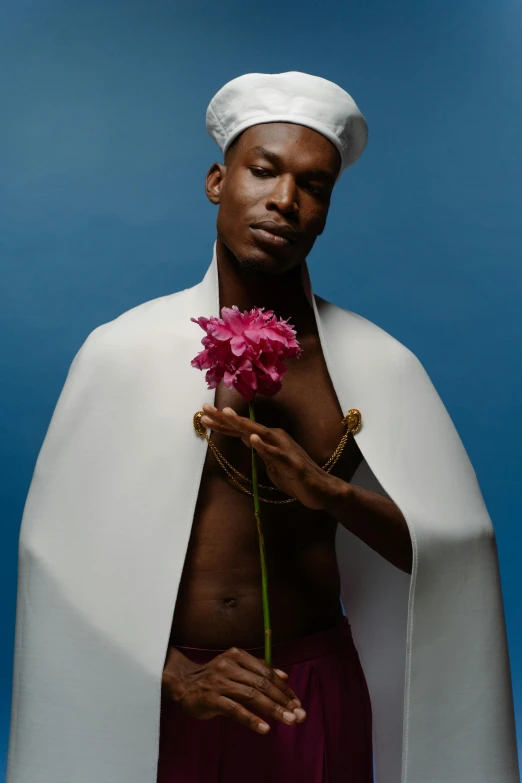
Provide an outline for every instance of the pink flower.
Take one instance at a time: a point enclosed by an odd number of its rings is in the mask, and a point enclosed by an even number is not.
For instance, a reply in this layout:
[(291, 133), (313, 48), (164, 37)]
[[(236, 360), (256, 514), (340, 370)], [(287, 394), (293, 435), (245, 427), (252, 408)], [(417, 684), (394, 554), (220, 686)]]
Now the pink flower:
[(264, 307), (241, 312), (235, 305), (230, 308), (222, 307), (221, 318), (213, 317), (190, 318), (193, 322), (198, 323), (206, 333), (202, 340), (204, 348), (191, 362), (192, 367), (207, 371), (205, 377), (209, 389), (217, 388), (222, 379), (228, 388), (235, 388), (247, 401), (251, 401), (257, 392), (267, 396), (275, 395), (281, 388), (281, 382), (287, 370), (283, 360), (289, 357), (299, 357), (302, 351), (295, 337), (296, 332), (287, 321), (276, 317), (273, 311), (264, 312)]

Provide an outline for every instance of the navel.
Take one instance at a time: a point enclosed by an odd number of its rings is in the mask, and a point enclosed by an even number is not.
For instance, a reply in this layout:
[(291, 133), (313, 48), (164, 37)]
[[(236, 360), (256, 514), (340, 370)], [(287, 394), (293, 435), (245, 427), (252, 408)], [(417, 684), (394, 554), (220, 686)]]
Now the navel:
[(231, 598), (227, 598), (223, 599), (223, 603), (225, 607), (234, 608), (237, 604), (237, 599), (233, 597), (229, 597)]

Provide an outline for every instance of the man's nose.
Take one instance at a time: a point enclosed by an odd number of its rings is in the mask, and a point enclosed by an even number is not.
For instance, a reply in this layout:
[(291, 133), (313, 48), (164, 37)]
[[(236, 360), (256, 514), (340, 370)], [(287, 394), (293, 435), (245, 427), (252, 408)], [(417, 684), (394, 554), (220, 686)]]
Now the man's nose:
[(275, 180), (274, 186), (270, 195), (267, 201), (267, 208), (271, 205), (275, 206), (282, 211), (298, 211), (297, 194), (297, 186), (291, 174), (277, 176)]

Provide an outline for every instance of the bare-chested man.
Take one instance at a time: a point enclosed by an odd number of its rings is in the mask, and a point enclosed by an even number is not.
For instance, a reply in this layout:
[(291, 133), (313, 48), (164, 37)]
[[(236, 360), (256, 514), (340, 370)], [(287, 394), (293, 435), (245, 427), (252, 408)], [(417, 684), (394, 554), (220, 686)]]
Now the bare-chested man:
[[(335, 544), (337, 523), (344, 525), (397, 567), (410, 574), (412, 559), (410, 538), (403, 516), (393, 501), (349, 483), (363, 457), (352, 435), (331, 475), (321, 469), (345, 433), (342, 411), (326, 368), (313, 311), (301, 284), (301, 265), (324, 228), (342, 157), (332, 142), (316, 130), (296, 123), (274, 122), (253, 125), (241, 133), (227, 150), (224, 164), (214, 162), (206, 177), (206, 195), (217, 207), (217, 251), (220, 307), (236, 305), (242, 310), (261, 305), (293, 323), (303, 352), (301, 357), (288, 360), (282, 390), (272, 397), (255, 396), (256, 422), (249, 420), (248, 405), (239, 393), (220, 384), (216, 391), (215, 406), (205, 405), (202, 424), (211, 429), (213, 442), (232, 465), (247, 476), (251, 469), (251, 444), (260, 456), (260, 483), (278, 486), (277, 498), (294, 497), (293, 504), (262, 504), (262, 519), (268, 563), (268, 577), (273, 644), (298, 644), (300, 639), (342, 627), (343, 619)], [(251, 732), (267, 737), (247, 753), (255, 768), (270, 748), (274, 765), (283, 764), (281, 746), (263, 744), (281, 723), (298, 736), (311, 717), (303, 707), (307, 694), (291, 688), (287, 672), (267, 668), (262, 660), (263, 624), (259, 547), (251, 496), (242, 492), (229, 480), (209, 448), (206, 457), (188, 550), (176, 604), (163, 679), (163, 710), (169, 709), (170, 724), (163, 715), (159, 781), (199, 781), (200, 777), (172, 765), (189, 744), (192, 757), (218, 733), (218, 726), (207, 725), (202, 739), (200, 721), (218, 716), (229, 732), (232, 723), (241, 724), (241, 734), (233, 734), (243, 746)], [(354, 783), (369, 781), (368, 757), (364, 768), (349, 778)], [(362, 703), (344, 704), (347, 712), (359, 710), (360, 725), (364, 720)], [(330, 781), (340, 781), (335, 760), (330, 759)], [(301, 748), (320, 739), (309, 734), (301, 740)], [(300, 783), (318, 780), (310, 770), (310, 778), (291, 777)], [(187, 648), (209, 649), (203, 659)], [(344, 754), (349, 737), (343, 737), (338, 752)], [(255, 778), (244, 772), (244, 783)], [(175, 767), (179, 777), (167, 776)], [(221, 779), (232, 781), (232, 771)]]
[[(13, 695), (6, 783), (373, 783), (373, 756), (378, 783), (429, 780), (519, 783), (515, 723), (495, 533), (471, 464), (446, 409), (416, 355), (375, 324), (314, 294), (306, 258), (325, 227), (334, 184), (365, 148), (368, 126), (348, 92), (326, 79), (295, 71), (281, 74), (245, 74), (223, 85), (207, 106), (206, 127), (225, 158), (207, 171), (206, 195), (219, 208), (212, 260), (203, 279), (192, 287), (144, 302), (92, 330), (74, 357), (35, 466), (20, 531)], [(212, 392), (191, 362), (201, 346), (199, 328), (190, 318), (216, 315), (220, 305), (268, 308), (294, 325), (303, 355), (290, 361), (280, 393), (255, 396), (255, 423), (242, 397), (222, 385)], [(252, 446), (259, 459), (262, 518), (267, 553), (272, 655), (267, 665), (258, 536), (249, 484)], [(243, 486), (235, 485), (222, 467), (245, 475)]]

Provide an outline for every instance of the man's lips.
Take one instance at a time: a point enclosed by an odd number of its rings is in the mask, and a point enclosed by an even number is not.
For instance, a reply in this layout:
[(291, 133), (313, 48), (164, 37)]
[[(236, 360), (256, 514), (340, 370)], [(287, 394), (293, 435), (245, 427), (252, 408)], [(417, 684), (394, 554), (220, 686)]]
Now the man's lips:
[(272, 235), (289, 241), (293, 243), (297, 241), (298, 235), (295, 229), (287, 225), (274, 221), (269, 220), (267, 221), (263, 221), (252, 225), (251, 228), (258, 229), (264, 233), (268, 233)]
[(294, 243), (289, 239), (285, 237), (276, 235), (259, 227), (253, 226), (251, 229), (255, 235), (256, 241), (262, 245), (273, 249), (277, 248), (286, 249), (293, 247)]

